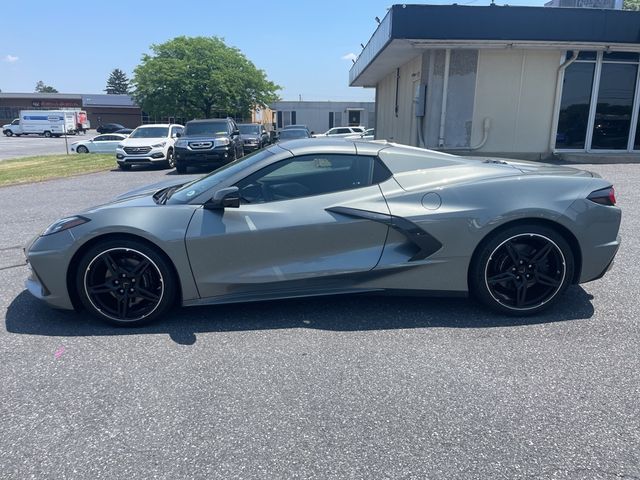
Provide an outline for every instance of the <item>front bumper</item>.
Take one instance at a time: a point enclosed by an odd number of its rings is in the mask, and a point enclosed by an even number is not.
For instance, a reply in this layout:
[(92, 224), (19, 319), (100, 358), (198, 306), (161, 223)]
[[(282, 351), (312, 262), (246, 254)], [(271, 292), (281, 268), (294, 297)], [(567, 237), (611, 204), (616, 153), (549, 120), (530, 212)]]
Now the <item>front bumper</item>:
[(148, 165), (160, 163), (165, 163), (167, 159), (167, 152), (165, 152), (163, 148), (152, 148), (149, 152), (142, 154), (130, 154), (119, 148), (116, 151), (116, 160), (118, 164), (141, 165)]
[(54, 308), (67, 309), (73, 309), (74, 307), (69, 294), (66, 280), (68, 267), (70, 259), (70, 246), (75, 242), (69, 231), (64, 231), (45, 237), (36, 236), (25, 248), (25, 254), (30, 274), (24, 285), (31, 294)]
[(234, 157), (231, 146), (225, 146), (223, 147), (216, 147), (211, 149), (193, 150), (186, 148), (175, 148), (175, 157), (176, 165), (187, 166), (219, 167), (232, 161)]

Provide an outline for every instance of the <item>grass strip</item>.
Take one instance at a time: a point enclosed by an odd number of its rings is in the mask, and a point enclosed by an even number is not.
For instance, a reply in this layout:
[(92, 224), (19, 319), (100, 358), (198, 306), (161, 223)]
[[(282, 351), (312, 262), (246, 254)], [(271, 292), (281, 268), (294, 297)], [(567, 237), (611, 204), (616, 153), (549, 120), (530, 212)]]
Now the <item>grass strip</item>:
[(87, 173), (109, 170), (117, 167), (114, 154), (62, 154), (60, 155), (46, 155), (4, 160), (0, 161), (0, 186), (29, 183)]

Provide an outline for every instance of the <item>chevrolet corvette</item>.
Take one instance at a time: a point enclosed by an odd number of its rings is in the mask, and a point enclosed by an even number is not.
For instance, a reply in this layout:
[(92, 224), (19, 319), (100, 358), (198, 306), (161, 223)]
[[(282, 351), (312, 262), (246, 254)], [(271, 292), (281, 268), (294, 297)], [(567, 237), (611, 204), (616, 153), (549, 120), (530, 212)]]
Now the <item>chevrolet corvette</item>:
[(118, 196), (113, 201), (54, 222), (24, 248), (31, 273), (25, 284), (32, 294), (57, 308), (83, 310), (117, 325), (137, 325), (164, 316), (177, 301), (184, 306), (269, 300), (308, 296), (363, 293), (469, 295), (501, 314), (534, 315), (560, 300), (567, 286), (599, 279), (609, 270), (620, 243), (618, 234), (621, 218), (612, 184), (593, 173), (569, 167), (514, 160), (467, 158), (380, 141), (353, 139), (306, 139), (279, 143), (228, 164), (210, 174), (188, 182), (183, 177)]

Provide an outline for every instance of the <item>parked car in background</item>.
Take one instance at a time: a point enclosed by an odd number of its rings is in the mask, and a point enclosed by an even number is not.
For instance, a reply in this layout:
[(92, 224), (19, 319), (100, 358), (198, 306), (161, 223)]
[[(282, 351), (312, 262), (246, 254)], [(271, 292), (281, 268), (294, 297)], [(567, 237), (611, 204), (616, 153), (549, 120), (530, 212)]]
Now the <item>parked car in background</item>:
[(305, 129), (309, 134), (309, 136), (313, 136), (315, 132), (310, 131), (310, 130), (307, 125), (301, 124), (291, 124), (293, 125), (288, 125), (282, 128), (281, 131), (283, 130), (294, 129)]
[(16, 136), (33, 134), (48, 137), (59, 137), (65, 134), (76, 134), (77, 123), (76, 111), (70, 110), (21, 110), (18, 119), (13, 120), (11, 124), (7, 124), (2, 127), (3, 133), (7, 136)]
[(175, 162), (176, 172), (185, 173), (189, 167), (197, 167), (218, 168), (244, 155), (243, 141), (238, 126), (234, 120), (230, 118), (214, 119), (194, 120), (187, 122), (183, 135), (176, 143), (176, 153)]
[(115, 153), (117, 146), (129, 135), (115, 134), (105, 134), (103, 135), (99, 135), (91, 139), (72, 143), (70, 146), (71, 151), (74, 151), (80, 154), (93, 153)]
[(133, 129), (127, 128), (123, 128), (114, 132), (113, 133), (128, 135), (129, 135), (135, 130)]
[(277, 140), (278, 142), (297, 139), (311, 138), (310, 132), (306, 129), (300, 128), (291, 128), (289, 129), (284, 129), (279, 132)]
[(366, 127), (358, 126), (353, 126), (349, 127), (334, 127), (330, 129), (326, 132), (322, 134), (318, 134), (315, 136), (345, 137), (347, 137), (364, 133)]
[(238, 128), (243, 142), (244, 153), (257, 150), (269, 144), (269, 137), (265, 128), (263, 125), (253, 123), (251, 124), (238, 124)]
[(99, 134), (110, 133), (114, 133), (118, 131), (119, 130), (126, 128), (123, 125), (115, 123), (108, 123), (103, 125), (99, 125), (96, 130)]
[(172, 169), (175, 166), (174, 145), (177, 138), (183, 132), (184, 126), (177, 124), (155, 124), (141, 126), (135, 129), (132, 134), (117, 145), (116, 152), (116, 157), (119, 168), (126, 170), (130, 169), (132, 165), (154, 165), (161, 164)]
[(366, 140), (374, 140), (375, 136), (375, 129), (373, 128), (367, 128), (363, 133), (357, 134), (349, 135), (345, 138), (354, 138)]

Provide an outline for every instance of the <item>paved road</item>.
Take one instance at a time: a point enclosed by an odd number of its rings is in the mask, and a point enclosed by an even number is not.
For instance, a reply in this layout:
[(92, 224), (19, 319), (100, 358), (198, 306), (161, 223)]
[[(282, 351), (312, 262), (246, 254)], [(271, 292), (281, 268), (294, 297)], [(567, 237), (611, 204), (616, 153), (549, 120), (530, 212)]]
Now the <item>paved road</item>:
[[(80, 314), (50, 310), (23, 292), (24, 267), (0, 269), (0, 309), (5, 321), (0, 333), (0, 478), (173, 478), (460, 479), (627, 479), (640, 477), (640, 316), (639, 165), (590, 166), (615, 182), (624, 212), (624, 242), (613, 271), (602, 280), (571, 289), (560, 306), (546, 315), (523, 320), (493, 316), (466, 300), (365, 297), (357, 296), (182, 309), (160, 324), (138, 329), (114, 329)], [(147, 172), (112, 172), (0, 190), (2, 221), (0, 249), (19, 244), (53, 219), (140, 183), (164, 178), (165, 171)]]
[[(48, 138), (30, 135), (17, 137), (6, 137), (0, 133), (0, 161), (6, 159), (49, 154), (66, 154), (65, 141), (64, 137), (56, 138)], [(81, 140), (87, 140), (97, 135), (94, 131), (83, 135), (70, 135), (67, 139), (69, 145), (74, 142)]]

